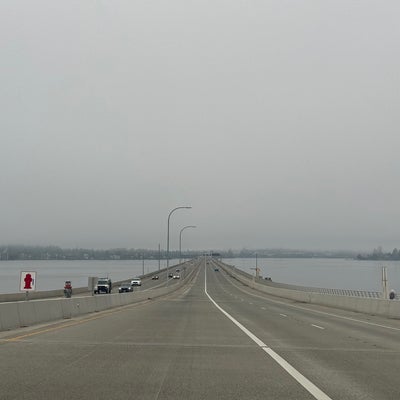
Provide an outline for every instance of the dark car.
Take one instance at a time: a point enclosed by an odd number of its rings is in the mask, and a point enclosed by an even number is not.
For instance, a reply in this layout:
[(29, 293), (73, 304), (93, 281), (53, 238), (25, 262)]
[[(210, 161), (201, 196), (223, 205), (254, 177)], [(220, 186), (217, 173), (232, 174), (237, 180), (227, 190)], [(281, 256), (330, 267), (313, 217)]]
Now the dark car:
[(159, 278), (159, 276), (158, 275), (154, 275), (154, 277), (153, 275), (151, 279), (154, 280), (158, 280)]
[(173, 276), (173, 273), (169, 273), (168, 276), (170, 278), (174, 277)]
[(119, 293), (129, 292), (133, 292), (133, 288), (130, 283), (122, 283), (119, 287)]

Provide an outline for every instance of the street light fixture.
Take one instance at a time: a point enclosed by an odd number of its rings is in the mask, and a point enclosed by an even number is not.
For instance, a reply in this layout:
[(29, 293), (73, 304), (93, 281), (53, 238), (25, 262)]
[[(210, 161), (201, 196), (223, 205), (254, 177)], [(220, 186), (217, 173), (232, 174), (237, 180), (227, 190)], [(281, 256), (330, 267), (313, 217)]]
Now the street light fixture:
[(167, 281), (168, 283), (168, 279), (169, 261), (169, 234), (170, 218), (172, 213), (179, 209), (190, 209), (193, 207), (189, 206), (179, 206), (181, 207), (177, 207), (171, 210), (168, 216), (167, 237)]
[(181, 263), (181, 249), (182, 233), (183, 231), (188, 228), (196, 228), (196, 226), (187, 226), (183, 227), (180, 231), (179, 244), (179, 263)]

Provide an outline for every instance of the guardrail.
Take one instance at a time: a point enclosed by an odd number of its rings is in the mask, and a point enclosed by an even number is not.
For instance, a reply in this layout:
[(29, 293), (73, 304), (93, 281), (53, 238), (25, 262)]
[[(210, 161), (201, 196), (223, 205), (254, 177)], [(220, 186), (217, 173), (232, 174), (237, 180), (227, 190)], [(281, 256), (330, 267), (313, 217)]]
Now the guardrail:
[(324, 288), (302, 286), (279, 283), (274, 283), (270, 281), (265, 281), (260, 278), (256, 281), (272, 287), (279, 287), (293, 290), (297, 290), (316, 293), (355, 297), (383, 299), (382, 292), (372, 291), (355, 290), (349, 289)]
[(310, 292), (335, 295), (356, 297), (371, 298), (382, 299), (382, 292), (368, 291), (355, 290), (339, 289), (320, 288), (308, 287), (303, 287), (302, 289), (298, 286), (292, 286), (296, 290), (304, 290)]

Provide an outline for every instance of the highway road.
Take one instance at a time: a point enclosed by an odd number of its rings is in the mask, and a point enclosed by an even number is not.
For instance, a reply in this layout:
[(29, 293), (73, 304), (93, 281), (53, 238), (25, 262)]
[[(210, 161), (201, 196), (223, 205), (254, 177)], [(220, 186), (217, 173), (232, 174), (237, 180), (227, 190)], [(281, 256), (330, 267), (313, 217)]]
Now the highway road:
[(286, 399), (340, 399), (387, 400), (400, 398), (400, 321), (295, 302), (265, 295), (239, 283), (220, 268), (215, 272), (213, 261), (201, 259), (193, 267), (193, 279), (172, 294), (162, 298), (65, 321), (0, 333), (0, 400), (19, 399), (185, 399)]

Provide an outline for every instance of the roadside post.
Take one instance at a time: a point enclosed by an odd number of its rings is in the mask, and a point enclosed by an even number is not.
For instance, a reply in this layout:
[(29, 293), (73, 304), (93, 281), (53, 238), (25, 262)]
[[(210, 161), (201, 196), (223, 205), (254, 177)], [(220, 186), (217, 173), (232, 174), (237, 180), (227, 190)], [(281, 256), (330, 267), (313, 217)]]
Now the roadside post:
[(387, 272), (387, 268), (386, 266), (382, 266), (382, 296), (385, 300), (389, 299), (388, 282)]

